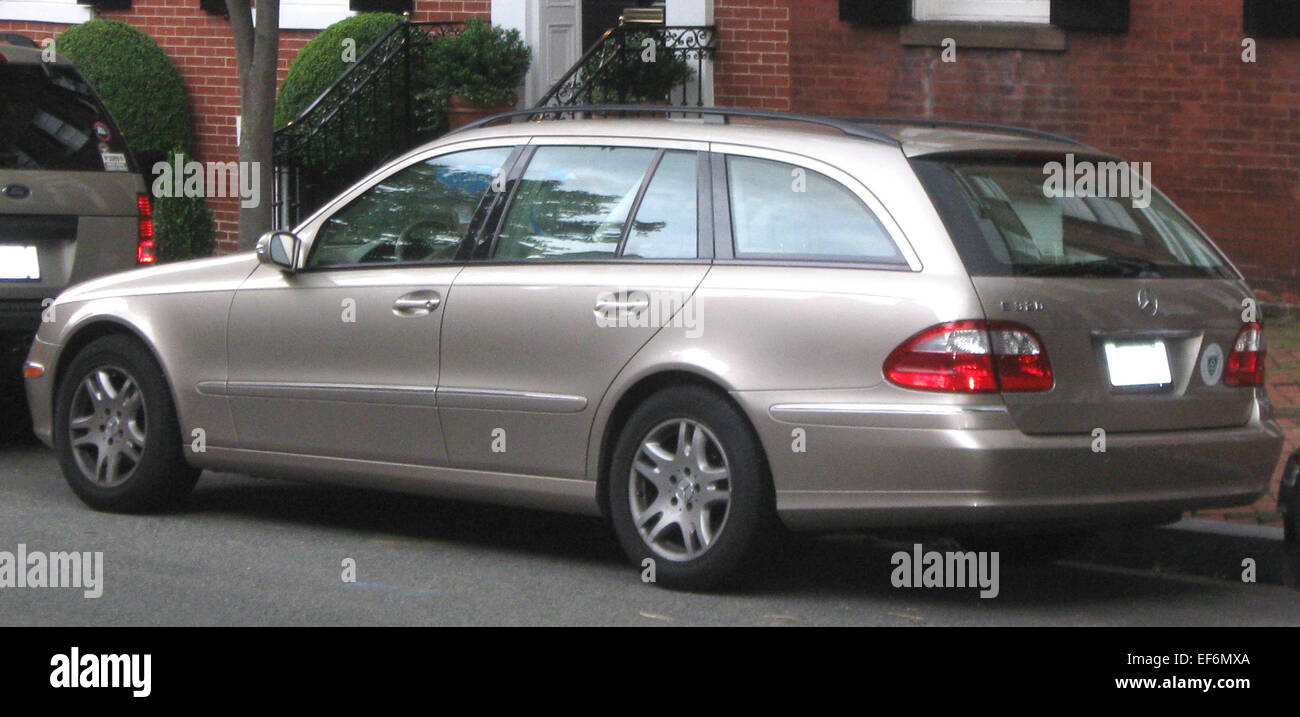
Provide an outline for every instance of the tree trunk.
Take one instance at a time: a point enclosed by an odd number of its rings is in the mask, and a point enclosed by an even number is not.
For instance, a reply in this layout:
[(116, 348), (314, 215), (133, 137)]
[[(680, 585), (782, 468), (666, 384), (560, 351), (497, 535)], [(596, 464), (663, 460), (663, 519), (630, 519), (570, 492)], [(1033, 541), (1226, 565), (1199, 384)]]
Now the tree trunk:
[(260, 235), (273, 227), (273, 149), (274, 135), (273, 114), (276, 88), (278, 51), (278, 18), (279, 0), (258, 0), (256, 8), (256, 24), (254, 28), (251, 0), (227, 0), (231, 28), (235, 43), (240, 81), (241, 110), (239, 156), (241, 167), (255, 171), (254, 201), (240, 202), (238, 244), (241, 250), (253, 249)]

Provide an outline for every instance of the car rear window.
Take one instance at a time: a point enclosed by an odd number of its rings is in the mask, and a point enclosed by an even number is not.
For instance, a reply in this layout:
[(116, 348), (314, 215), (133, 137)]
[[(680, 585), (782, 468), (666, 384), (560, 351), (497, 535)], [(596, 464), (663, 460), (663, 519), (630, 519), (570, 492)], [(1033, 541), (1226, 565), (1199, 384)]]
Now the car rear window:
[(131, 171), (130, 159), (123, 139), (106, 111), (84, 79), (72, 68), (43, 64), (0, 64), (0, 168), (12, 169), (98, 171)]
[(1127, 192), (1131, 179), (1124, 179), (1125, 191), (1091, 192), (1062, 192), (1048, 181), (1055, 166), (1046, 161), (970, 159), (966, 160), (915, 160), (914, 164), (972, 275), (1076, 276), (1080, 277), (1235, 278), (1235, 273), (1206, 237), (1163, 195), (1143, 183), (1144, 191)]

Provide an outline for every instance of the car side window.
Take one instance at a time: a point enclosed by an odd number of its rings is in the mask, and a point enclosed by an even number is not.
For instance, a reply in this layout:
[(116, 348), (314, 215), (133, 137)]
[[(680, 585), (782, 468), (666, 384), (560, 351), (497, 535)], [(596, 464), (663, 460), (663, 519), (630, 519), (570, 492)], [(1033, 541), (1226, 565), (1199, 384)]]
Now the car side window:
[(657, 166), (628, 231), (621, 256), (631, 258), (663, 259), (668, 258), (694, 258), (698, 256), (697, 153), (688, 151), (665, 151)]
[(476, 208), (512, 151), (511, 146), (464, 151), (436, 157), (399, 170), (364, 192), (326, 220), (317, 233), (307, 268), (315, 268), (427, 263), (453, 260), (466, 236)]
[(616, 253), (627, 221), (656, 150), (646, 148), (585, 146), (544, 146), (537, 149), (520, 179), (497, 238), (493, 258), (500, 260), (539, 260), (612, 258)]
[(893, 264), (906, 264), (905, 259), (876, 215), (853, 193), (837, 181), (812, 170), (783, 162), (739, 156), (728, 156), (727, 161), (735, 254), (737, 258), (766, 259), (795, 259)]

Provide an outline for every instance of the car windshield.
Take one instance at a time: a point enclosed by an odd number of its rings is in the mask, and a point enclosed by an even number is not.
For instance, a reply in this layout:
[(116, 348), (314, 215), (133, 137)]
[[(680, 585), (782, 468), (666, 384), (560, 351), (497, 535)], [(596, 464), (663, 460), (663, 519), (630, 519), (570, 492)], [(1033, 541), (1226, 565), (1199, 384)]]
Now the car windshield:
[(0, 64), (0, 169), (103, 171), (129, 171), (125, 142), (87, 83), (73, 69), (46, 64)]
[[(1094, 162), (1093, 184), (1080, 187), (1052, 181), (1058, 165), (1048, 162), (960, 162), (951, 164), (961, 194), (974, 213), (979, 232), (994, 262), (1005, 267), (1004, 274), (1039, 276), (1160, 277), (1170, 278), (1201, 277), (1231, 278), (1233, 274), (1218, 251), (1172, 203), (1120, 163)], [(1103, 192), (1099, 178), (1109, 171), (1110, 187)]]

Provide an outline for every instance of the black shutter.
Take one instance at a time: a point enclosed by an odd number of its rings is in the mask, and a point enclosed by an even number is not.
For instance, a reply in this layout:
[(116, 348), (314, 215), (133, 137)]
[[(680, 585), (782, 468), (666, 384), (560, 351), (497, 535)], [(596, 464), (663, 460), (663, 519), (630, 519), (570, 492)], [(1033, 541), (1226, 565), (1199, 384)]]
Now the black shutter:
[(840, 20), (868, 26), (894, 26), (907, 24), (912, 21), (912, 0), (839, 0), (839, 14)]
[(1050, 19), (1051, 23), (1067, 29), (1122, 33), (1128, 31), (1130, 8), (1129, 0), (1050, 0)]
[(1246, 32), (1252, 35), (1278, 37), (1300, 37), (1300, 4), (1293, 0), (1245, 0), (1243, 7), (1243, 25)]
[(399, 14), (413, 10), (413, 0), (350, 0), (349, 5), (350, 10), (357, 12), (383, 12)]
[(131, 0), (77, 0), (77, 3), (83, 5), (90, 5), (100, 10), (123, 10), (131, 8), (132, 3)]
[(212, 15), (220, 16), (224, 16), (228, 15), (228, 9), (226, 4), (226, 0), (199, 0), (199, 6), (205, 12)]

